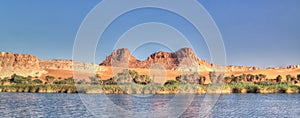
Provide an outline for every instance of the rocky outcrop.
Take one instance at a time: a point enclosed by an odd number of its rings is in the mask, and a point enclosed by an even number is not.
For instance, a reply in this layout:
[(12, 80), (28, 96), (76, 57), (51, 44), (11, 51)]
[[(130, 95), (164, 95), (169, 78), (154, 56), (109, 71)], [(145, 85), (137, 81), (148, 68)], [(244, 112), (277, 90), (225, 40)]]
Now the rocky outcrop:
[[(55, 70), (64, 70), (85, 72), (89, 73), (98, 72), (103, 72), (107, 70), (107, 67), (102, 66), (106, 66), (132, 68), (157, 69), (174, 70), (186, 71), (190, 72), (209, 71), (213, 71), (219, 68), (225, 68), (227, 72), (249, 71), (256, 70), (260, 70), (261, 68), (246, 66), (218, 66), (206, 61), (199, 58), (197, 56), (191, 48), (183, 48), (175, 52), (157, 52), (152, 54), (145, 60), (141, 61), (132, 56), (129, 50), (125, 48), (121, 48), (123, 49), (114, 50), (110, 56), (107, 56), (105, 60), (99, 65), (87, 63), (79, 62), (75, 62), (71, 60), (39, 60), (37, 57), (25, 54), (16, 54), (5, 52), (0, 52), (0, 78), (12, 76), (10, 75), (15, 74), (26, 76), (40, 76), (47, 73), (50, 69)], [(299, 69), (300, 65), (293, 65), (286, 67), (281, 67), (284, 69)], [(275, 68), (267, 68), (270, 69), (277, 69)]]
[(104, 66), (122, 67), (134, 67), (131, 65), (139, 62), (136, 58), (132, 56), (129, 50), (125, 48), (121, 48), (123, 49), (114, 50), (111, 55), (106, 57), (106, 59), (99, 65)]
[(75, 62), (72, 60), (39, 60), (40, 68), (45, 70), (49, 69), (56, 70), (66, 70), (73, 71), (87, 72), (91, 72), (91, 73), (95, 71), (105, 71), (101, 67), (95, 64), (86, 63), (80, 62)]
[(137, 60), (136, 58), (132, 56), (128, 49), (122, 49), (113, 51), (112, 55), (107, 57), (100, 65), (103, 66), (123, 67), (134, 68), (150, 68), (154, 65), (159, 65), (166, 69), (167, 70), (174, 70), (193, 71), (197, 71), (201, 70), (201, 67), (209, 68), (213, 65), (203, 60), (199, 59), (191, 48), (183, 48), (173, 53), (167, 52), (158, 52), (154, 53), (147, 58), (147, 60), (141, 61)]
[(285, 68), (289, 69), (300, 69), (300, 65), (291, 65)]
[(5, 52), (1, 52), (0, 57), (0, 78), (12, 76), (10, 75), (15, 74), (16, 74), (24, 76), (33, 76), (31, 77), (39, 76), (45, 72), (44, 70), (40, 68), (39, 61), (37, 57), (25, 54), (16, 54)]
[(226, 70), (229, 72), (245, 71), (257, 70), (261, 69), (260, 68), (249, 66), (226, 66)]
[(63, 70), (72, 70), (73, 68), (73, 61), (71, 60), (39, 60), (40, 67), (43, 69), (48, 69)]
[[(194, 71), (192, 72), (199, 71), (211, 71), (220, 69), (225, 70), (230, 72), (237, 71), (245, 71), (258, 70), (261, 68), (246, 66), (221, 66), (213, 65), (213, 64), (199, 58), (197, 56), (191, 48), (183, 48), (177, 51), (172, 53), (168, 52), (158, 52), (154, 53), (147, 58), (146, 60), (142, 61), (137, 60), (137, 59), (132, 56), (128, 49), (124, 49), (115, 50), (112, 54), (112, 55), (107, 57), (100, 65), (103, 66), (123, 67), (134, 68), (150, 68), (154, 65), (159, 65), (165, 69), (168, 70)], [(294, 68), (294, 65), (293, 67), (290, 68)]]
[(106, 71), (104, 70), (106, 69), (101, 67), (96, 64), (85, 63), (81, 62), (74, 62), (74, 64), (72, 60), (40, 60), (35, 56), (33, 56), (25, 54), (15, 54), (7, 52), (0, 52), (0, 78), (9, 77), (14, 74), (15, 74), (27, 77), (26, 76), (38, 77), (44, 74), (47, 74), (49, 69), (56, 70), (65, 70), (74, 71), (72, 70), (89, 73), (93, 73), (99, 71)]
[(172, 54), (173, 53), (163, 52), (158, 52), (154, 53), (147, 58), (147, 60), (143, 61), (139, 64), (135, 64), (140, 66), (138, 67), (141, 68), (151, 68), (152, 65), (156, 64), (168, 70), (174, 70), (179, 64), (178, 60), (177, 59), (176, 55)]

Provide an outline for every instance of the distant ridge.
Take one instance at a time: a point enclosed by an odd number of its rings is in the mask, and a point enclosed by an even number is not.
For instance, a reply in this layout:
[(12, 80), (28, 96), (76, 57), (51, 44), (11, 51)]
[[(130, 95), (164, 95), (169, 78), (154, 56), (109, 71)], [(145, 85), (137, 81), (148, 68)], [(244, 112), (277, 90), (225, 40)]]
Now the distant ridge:
[[(111, 55), (107, 56), (103, 62), (98, 65), (79, 62), (76, 68), (80, 71), (84, 71), (86, 70), (90, 72), (95, 69), (96, 72), (104, 71), (105, 69), (101, 67), (122, 67), (148, 69), (159, 66), (159, 68), (162, 68), (166, 70), (178, 70), (198, 72), (199, 71), (213, 71), (211, 68), (215, 65), (205, 60), (203, 60), (197, 57), (194, 52), (191, 48), (183, 48), (177, 51), (173, 52), (156, 52), (152, 54), (145, 60), (139, 60), (132, 56), (129, 50), (125, 48), (121, 48), (113, 51)], [(73, 64), (73, 60), (65, 60), (61, 59), (49, 60), (42, 60), (38, 59), (38, 57), (27, 54), (16, 54), (8, 52), (0, 52), (0, 78), (8, 77), (14, 74), (25, 76), (30, 76), (34, 77), (41, 76), (48, 73), (48, 70), (56, 70), (60, 72), (65, 71), (73, 71), (74, 66)], [(295, 69), (300, 69), (300, 65), (293, 65), (285, 67), (276, 67), (268, 68), (264, 69), (255, 67), (247, 66), (225, 66), (227, 72), (244, 72), (260, 70), (269, 70), (284, 69), (288, 70)]]
[[(162, 66), (167, 70), (177, 70), (196, 71), (211, 71), (214, 64), (211, 63), (205, 60), (198, 58), (194, 52), (191, 48), (182, 48), (175, 52), (157, 52), (150, 55), (147, 59), (142, 61), (138, 60), (133, 56), (131, 55), (130, 51), (126, 48), (121, 48), (123, 49), (118, 49), (113, 51), (111, 55), (106, 57), (106, 58), (103, 62), (98, 65), (103, 66), (123, 67), (136, 68), (151, 68), (152, 65), (157, 64), (161, 65)], [(225, 66), (228, 71), (237, 71), (255, 70), (260, 69), (256, 67), (240, 66)]]

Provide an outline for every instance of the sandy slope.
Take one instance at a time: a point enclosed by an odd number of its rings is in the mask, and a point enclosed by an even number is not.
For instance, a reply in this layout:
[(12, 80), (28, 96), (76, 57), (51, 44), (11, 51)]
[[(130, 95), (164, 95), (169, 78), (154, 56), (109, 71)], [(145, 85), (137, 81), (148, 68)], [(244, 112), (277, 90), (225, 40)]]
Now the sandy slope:
[[(243, 71), (227, 72), (226, 71), (226, 75), (229, 76), (233, 74), (233, 75), (250, 74), (263, 74), (267, 75), (267, 78), (276, 78), (276, 76), (281, 75), (285, 78), (285, 76), (289, 74), (296, 77), (298, 73), (299, 75), (300, 73), (300, 69), (264, 69), (262, 70)], [(164, 82), (168, 80), (174, 80), (176, 76), (177, 76), (184, 73), (180, 71), (166, 70), (158, 70), (140, 69), (133, 69), (131, 70), (136, 70), (139, 74), (143, 74), (148, 75), (153, 78), (155, 78), (154, 82), (160, 82), (158, 83)], [(41, 79), (48, 75), (54, 76), (57, 78), (66, 78), (74, 76), (73, 71), (61, 70), (55, 70), (47, 69), (48, 73), (43, 75), (42, 75)], [(103, 70), (97, 72), (101, 77), (104, 80), (108, 79), (120, 72), (122, 71), (122, 68), (114, 68), (103, 66)], [(76, 78), (88, 79), (89, 76), (93, 76), (96, 73), (92, 73), (74, 72), (76, 76)], [(205, 76), (208, 77), (208, 72), (200, 72), (200, 74)]]

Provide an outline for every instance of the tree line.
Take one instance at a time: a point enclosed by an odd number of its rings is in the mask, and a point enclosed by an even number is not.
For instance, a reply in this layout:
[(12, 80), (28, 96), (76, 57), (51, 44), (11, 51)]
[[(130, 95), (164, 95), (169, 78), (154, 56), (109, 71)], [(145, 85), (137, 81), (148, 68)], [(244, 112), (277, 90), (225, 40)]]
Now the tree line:
[[(14, 74), (10, 77), (6, 77), (2, 79), (0, 77), (0, 85), (23, 84), (31, 84), (35, 85), (40, 84), (66, 84), (68, 85), (77, 84), (106, 85), (127, 84), (132, 83), (144, 85), (148, 84), (153, 83), (153, 78), (147, 75), (141, 75), (135, 70), (124, 69), (123, 71), (112, 77), (106, 80), (103, 80), (100, 75), (97, 74), (94, 76), (89, 77), (89, 80), (82, 79), (80, 80), (76, 80), (72, 77), (67, 78), (63, 79), (59, 77), (58, 79), (53, 76), (46, 76), (43, 80), (36, 77), (34, 78), (30, 76), (25, 77), (20, 75)], [(234, 75), (224, 77), (223, 73), (210, 72), (208, 78), (196, 72), (191, 74), (183, 74), (178, 76), (173, 80), (166, 81), (165, 84), (175, 83), (177, 82), (181, 84), (202, 84), (200, 85), (207, 84), (206, 80), (212, 83), (243, 83), (248, 82), (252, 83), (257, 84), (265, 82), (274, 83), (278, 83), (287, 82), (292, 84), (296, 84), (300, 83), (300, 73), (296, 77), (291, 75), (286, 75), (286, 80), (283, 79), (282, 75), (279, 75), (275, 78), (267, 78), (267, 76), (263, 74), (259, 74), (255, 75), (251, 74), (244, 74), (236, 76)]]
[[(299, 86), (295, 86), (300, 82), (300, 73), (296, 76), (286, 75), (285, 80), (280, 74), (275, 78), (269, 79), (266, 75), (262, 74), (252, 75), (254, 74), (247, 74), (226, 76), (222, 73), (210, 72), (207, 77), (197, 73), (183, 74), (178, 76), (173, 80), (169, 80), (162, 84), (158, 84), (153, 81), (154, 79), (147, 75), (140, 75), (137, 71), (125, 69), (118, 73), (114, 76), (106, 80), (103, 80), (100, 75), (97, 74), (86, 79), (76, 80), (72, 77), (61, 79), (63, 78), (56, 78), (53, 76), (47, 76), (42, 79), (35, 77), (28, 76), (26, 77), (14, 74), (10, 77), (8, 77), (1, 79), (0, 77), (0, 92), (60, 92), (75, 93), (79, 91), (87, 92), (93, 90), (98, 91), (100, 86), (106, 93), (148, 93), (167, 92), (171, 93), (186, 92), (194, 92), (207, 93), (210, 83), (214, 83), (218, 85), (231, 92), (249, 92), (253, 93), (260, 92), (258, 93), (269, 92), (277, 93), (280, 92), (289, 92), (298, 93), (299, 89)], [(74, 84), (78, 84), (77, 88)]]

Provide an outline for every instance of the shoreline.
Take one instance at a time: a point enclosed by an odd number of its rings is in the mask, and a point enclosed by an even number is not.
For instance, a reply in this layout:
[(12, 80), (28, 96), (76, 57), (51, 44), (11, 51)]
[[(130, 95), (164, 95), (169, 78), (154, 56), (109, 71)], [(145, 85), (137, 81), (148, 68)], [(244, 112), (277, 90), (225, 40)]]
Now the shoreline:
[(143, 95), (152, 94), (199, 94), (197, 95), (206, 94), (250, 94), (248, 93), (255, 94), (300, 94), (300, 86), (284, 84), (277, 84), (266, 86), (262, 85), (248, 84), (238, 84), (232, 85), (228, 84), (224, 84), (219, 88), (215, 88), (214, 86), (204, 85), (184, 85), (180, 86), (176, 85), (168, 86), (154, 86), (132, 85), (12, 85), (0, 86), (0, 93), (4, 92), (13, 93), (66, 93), (70, 94), (74, 93), (91, 94), (139, 94)]
[(79, 92), (75, 93), (67, 93), (51, 92), (0, 92), (0, 94), (3, 93), (32, 93), (49, 94), (81, 94), (94, 95), (92, 94), (97, 95), (115, 95), (113, 94), (118, 95), (193, 95), (191, 94), (200, 95), (211, 94), (213, 95), (218, 94), (222, 95), (235, 94), (300, 94), (299, 92), (291, 93), (279, 93), (281, 92), (275, 93), (266, 93), (268, 92), (264, 93), (201, 93), (203, 94), (195, 93), (162, 93), (146, 94), (139, 94), (133, 93), (129, 94), (125, 93), (77, 93)]

